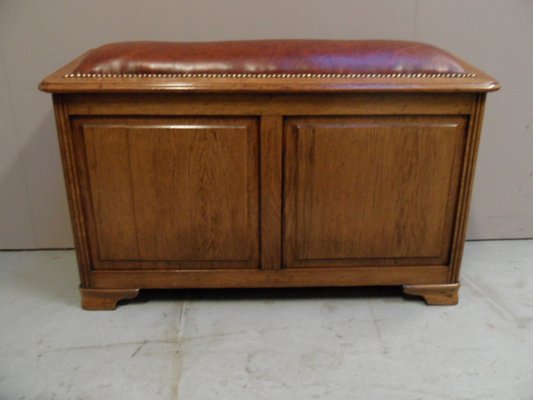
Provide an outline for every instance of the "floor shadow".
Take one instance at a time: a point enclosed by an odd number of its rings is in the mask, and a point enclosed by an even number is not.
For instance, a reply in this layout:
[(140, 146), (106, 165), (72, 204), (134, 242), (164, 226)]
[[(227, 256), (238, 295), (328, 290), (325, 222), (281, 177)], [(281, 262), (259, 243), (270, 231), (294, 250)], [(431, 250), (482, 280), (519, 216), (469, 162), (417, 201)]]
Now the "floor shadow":
[(123, 300), (119, 304), (124, 304), (155, 301), (247, 301), (315, 299), (362, 299), (385, 298), (402, 298), (402, 290), (400, 286), (374, 286), (372, 287), (326, 287), (304, 288), (260, 288), (238, 289), (142, 289), (137, 298), (130, 300)]

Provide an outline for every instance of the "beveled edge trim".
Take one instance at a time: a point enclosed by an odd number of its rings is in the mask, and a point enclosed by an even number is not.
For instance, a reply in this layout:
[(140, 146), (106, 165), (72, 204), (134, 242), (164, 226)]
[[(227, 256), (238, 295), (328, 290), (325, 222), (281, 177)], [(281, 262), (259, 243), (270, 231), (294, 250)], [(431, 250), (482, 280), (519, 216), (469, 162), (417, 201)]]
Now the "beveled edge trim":
[(266, 287), (302, 287), (351, 286), (410, 285), (432, 285), (438, 282), (446, 282), (449, 268), (443, 265), (422, 266), (397, 266), (379, 267), (375, 266), (361, 267), (332, 267), (312, 269), (298, 269), (260, 270), (244, 269), (206, 270), (153, 270), (91, 271), (91, 277), (95, 288), (103, 289), (130, 288), (152, 289), (157, 288), (213, 288)]
[(435, 78), (474, 78), (478, 75), (474, 73), (377, 73), (325, 73), (321, 74), (311, 73), (278, 73), (270, 74), (242, 73), (186, 73), (166, 74), (162, 73), (124, 74), (88, 73), (66, 73), (63, 78), (260, 78), (341, 78)]

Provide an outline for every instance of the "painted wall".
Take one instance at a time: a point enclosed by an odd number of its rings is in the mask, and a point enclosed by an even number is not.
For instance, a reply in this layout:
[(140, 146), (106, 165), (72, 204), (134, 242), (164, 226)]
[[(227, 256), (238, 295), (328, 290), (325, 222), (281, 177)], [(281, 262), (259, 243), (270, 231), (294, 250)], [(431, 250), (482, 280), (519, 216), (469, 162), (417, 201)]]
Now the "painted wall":
[(87, 49), (107, 42), (129, 40), (206, 40), (272, 38), (386, 38), (425, 41), (445, 48), (492, 74), (502, 83), (504, 90), (489, 96), (469, 226), (469, 239), (533, 237), (533, 82), (533, 1), (461, 0), (367, 0), (363, 1), (345, 0), (199, 0), (191, 1), (97, 0), (85, 1), (63, 0), (1, 0), (0, 5), (0, 248), (41, 248), (72, 247), (72, 240), (50, 97), (36, 89), (42, 78)]

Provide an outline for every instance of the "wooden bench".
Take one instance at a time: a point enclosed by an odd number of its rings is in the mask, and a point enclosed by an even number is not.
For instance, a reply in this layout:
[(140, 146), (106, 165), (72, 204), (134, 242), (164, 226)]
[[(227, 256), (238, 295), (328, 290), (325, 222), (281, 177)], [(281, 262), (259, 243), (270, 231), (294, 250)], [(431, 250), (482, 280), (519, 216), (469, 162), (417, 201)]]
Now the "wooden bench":
[(424, 297), (428, 304), (457, 304), (461, 258), (486, 92), (500, 88), (494, 79), (443, 50), (421, 43), (391, 41), (273, 40), (203, 43), (137, 42), (109, 44), (88, 52), (42, 81), (40, 89), (52, 92), (81, 280), (82, 306), (87, 309), (114, 309), (118, 300), (135, 297), (141, 288), (203, 288), (402, 285), (405, 293)]

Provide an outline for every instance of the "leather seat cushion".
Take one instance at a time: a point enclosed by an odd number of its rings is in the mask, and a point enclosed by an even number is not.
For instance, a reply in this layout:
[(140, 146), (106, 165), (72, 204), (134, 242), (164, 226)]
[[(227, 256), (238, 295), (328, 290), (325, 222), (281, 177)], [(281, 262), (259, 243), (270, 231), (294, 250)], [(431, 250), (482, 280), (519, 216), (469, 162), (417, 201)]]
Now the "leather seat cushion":
[(422, 43), (403, 41), (371, 40), (358, 41), (350, 40), (258, 40), (253, 41), (199, 42), (125, 42), (108, 44), (90, 51), (81, 61), (73, 73), (78, 74), (193, 74), (310, 74), (314, 76), (324, 74), (444, 74), (460, 75), (469, 73), (467, 65), (456, 57), (436, 47)]

